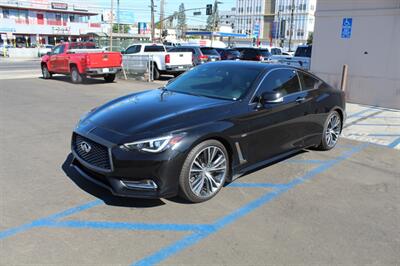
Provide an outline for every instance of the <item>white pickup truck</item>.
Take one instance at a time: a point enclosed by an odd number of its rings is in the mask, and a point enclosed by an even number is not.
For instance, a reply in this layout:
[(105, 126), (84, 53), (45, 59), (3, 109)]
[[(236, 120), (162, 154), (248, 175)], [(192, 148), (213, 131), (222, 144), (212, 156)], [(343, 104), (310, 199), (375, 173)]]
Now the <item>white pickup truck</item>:
[(273, 56), (270, 58), (270, 62), (278, 62), (282, 64), (288, 65), (301, 68), (306, 70), (310, 70), (311, 61), (312, 45), (299, 45), (297, 48), (295, 53), (293, 57), (289, 56)]
[[(159, 79), (160, 75), (164, 74), (168, 74), (172, 75), (177, 76), (182, 73), (193, 67), (193, 61), (191, 52), (167, 52), (165, 46), (161, 44), (149, 43), (141, 43), (137, 44), (130, 45), (125, 51), (121, 52), (125, 55), (149, 56), (149, 57), (153, 72), (153, 79)], [(122, 58), (127, 58), (126, 56)]]

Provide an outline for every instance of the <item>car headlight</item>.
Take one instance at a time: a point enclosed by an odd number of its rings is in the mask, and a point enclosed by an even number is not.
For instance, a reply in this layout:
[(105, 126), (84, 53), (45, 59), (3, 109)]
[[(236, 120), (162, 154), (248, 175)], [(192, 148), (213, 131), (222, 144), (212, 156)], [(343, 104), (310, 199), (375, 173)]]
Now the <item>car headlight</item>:
[(183, 137), (183, 135), (170, 135), (168, 136), (160, 137), (156, 138), (148, 139), (125, 144), (121, 146), (122, 149), (129, 150), (135, 150), (153, 153), (159, 153), (164, 151), (167, 149), (172, 147), (178, 143)]

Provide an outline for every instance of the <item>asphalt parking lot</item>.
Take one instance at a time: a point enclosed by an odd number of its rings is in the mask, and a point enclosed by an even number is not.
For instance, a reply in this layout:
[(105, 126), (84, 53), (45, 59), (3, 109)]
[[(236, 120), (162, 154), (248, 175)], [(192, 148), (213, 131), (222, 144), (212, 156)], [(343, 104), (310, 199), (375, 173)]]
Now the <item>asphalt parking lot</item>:
[[(353, 106), (349, 111), (348, 124), (337, 148), (328, 152), (306, 151), (246, 175), (227, 186), (214, 199), (201, 204), (188, 204), (178, 199), (145, 200), (116, 198), (107, 191), (90, 184), (69, 168), (71, 131), (81, 114), (113, 98), (133, 92), (156, 87), (160, 84), (128, 81), (106, 84), (100, 80), (81, 85), (72, 85), (66, 77), (56, 77), (53, 81), (36, 78), (8, 78), (0, 79), (0, 142), (2, 149), (0, 153), (0, 265), (149, 265), (153, 264), (176, 265), (286, 265), (290, 264), (315, 265), (398, 265), (400, 261), (400, 157), (399, 145), (400, 131), (398, 112)], [(364, 131), (368, 124), (377, 124), (380, 115), (387, 127), (374, 135), (383, 135), (383, 140)]]

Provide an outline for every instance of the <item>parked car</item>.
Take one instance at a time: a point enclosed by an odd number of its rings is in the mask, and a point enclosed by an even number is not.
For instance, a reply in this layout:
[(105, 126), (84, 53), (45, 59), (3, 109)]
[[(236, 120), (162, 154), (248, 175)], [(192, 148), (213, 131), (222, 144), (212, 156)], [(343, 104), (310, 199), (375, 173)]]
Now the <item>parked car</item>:
[(194, 66), (199, 65), (205, 63), (209, 61), (209, 57), (203, 53), (199, 46), (178, 46), (180, 47), (175, 47), (170, 50), (170, 52), (188, 52), (192, 53), (192, 62)]
[(216, 48), (217, 52), (220, 54), (221, 58), (221, 60), (238, 60), (240, 56), (240, 52), (238, 50), (229, 48)]
[(268, 50), (269, 49), (255, 48), (245, 48), (241, 50), (240, 59), (241, 60), (258, 61), (262, 62), (263, 61), (267, 61), (271, 54)]
[(42, 57), (41, 64), (42, 74), (44, 79), (50, 79), (53, 74), (65, 74), (70, 76), (73, 83), (82, 83), (88, 76), (93, 77), (103, 77), (106, 82), (114, 82), (116, 75), (121, 69), (122, 57), (120, 52), (106, 52), (101, 49), (96, 49), (95, 43), (72, 43), (66, 42), (54, 47), (53, 50), (46, 55)]
[(54, 47), (54, 45), (42, 45), (44, 46), (40, 46), (38, 52), (39, 57), (41, 57), (52, 51), (52, 50)]
[(151, 55), (151, 63), (153, 67), (153, 79), (159, 79), (160, 75), (164, 74), (168, 74), (176, 76), (188, 70), (193, 66), (191, 53), (179, 52), (167, 52), (165, 46), (161, 44), (146, 44), (140, 43), (142, 44), (134, 44), (130, 46), (125, 50), (124, 55)]
[(289, 56), (284, 57), (278, 60), (280, 62), (279, 63), (292, 66), (298, 67), (307, 70), (311, 69), (310, 68), (311, 61), (312, 45), (301, 45), (299, 46), (298, 46), (293, 57)]
[(192, 202), (202, 202), (214, 197), (227, 182), (245, 173), (309, 147), (317, 147), (321, 150), (330, 150), (336, 146), (346, 116), (344, 93), (330, 86), (314, 75), (296, 68), (277, 65), (238, 61), (223, 61), (201, 65), (185, 73), (162, 88), (127, 95), (95, 108), (81, 119), (72, 135), (72, 166), (86, 179), (109, 190), (117, 196), (151, 198), (182, 196)]
[(203, 55), (207, 56), (207, 61), (210, 62), (219, 61), (221, 60), (221, 56), (220, 55), (217, 51), (216, 48), (208, 47), (200, 47), (200, 49)]

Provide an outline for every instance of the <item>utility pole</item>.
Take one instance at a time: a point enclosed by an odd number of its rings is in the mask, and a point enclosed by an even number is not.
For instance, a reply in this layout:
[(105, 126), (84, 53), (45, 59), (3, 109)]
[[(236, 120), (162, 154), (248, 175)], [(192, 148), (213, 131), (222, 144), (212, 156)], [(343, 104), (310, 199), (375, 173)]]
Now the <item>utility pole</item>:
[(118, 33), (120, 33), (120, 0), (117, 0), (117, 19), (118, 29)]
[(112, 51), (113, 43), (113, 27), (114, 13), (113, 15), (114, 9), (114, 0), (111, 0), (111, 6), (110, 23), (110, 29), (111, 27), (110, 32), (110, 51)]
[(154, 42), (155, 34), (155, 19), (154, 15), (155, 9), (154, 0), (151, 0), (151, 7), (150, 5), (151, 11), (151, 38), (152, 42)]
[(160, 20), (159, 24), (160, 30), (160, 40), (163, 32), (164, 26), (163, 28), (164, 22), (163, 24), (164, 20), (164, 17), (165, 13), (164, 15), (165, 2), (164, 0), (160, 0)]
[(291, 51), (291, 44), (293, 32), (294, 13), (295, 8), (294, 4), (294, 0), (292, 0), (291, 7), (290, 25), (289, 38), (289, 51)]

